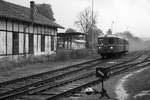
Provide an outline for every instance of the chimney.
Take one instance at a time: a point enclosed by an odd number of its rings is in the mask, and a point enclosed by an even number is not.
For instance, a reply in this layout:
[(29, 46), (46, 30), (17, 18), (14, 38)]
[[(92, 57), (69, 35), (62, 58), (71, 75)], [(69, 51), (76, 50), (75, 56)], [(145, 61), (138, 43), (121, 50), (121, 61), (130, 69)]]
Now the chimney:
[(30, 1), (30, 16), (32, 23), (34, 21), (34, 17), (35, 9), (35, 5), (34, 1)]

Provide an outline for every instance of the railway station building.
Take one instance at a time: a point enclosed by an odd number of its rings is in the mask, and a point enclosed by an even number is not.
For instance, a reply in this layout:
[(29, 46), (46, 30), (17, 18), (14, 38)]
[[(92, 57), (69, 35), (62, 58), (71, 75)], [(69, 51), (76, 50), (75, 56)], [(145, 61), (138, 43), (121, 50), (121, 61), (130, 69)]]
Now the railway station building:
[(64, 28), (55, 22), (53, 21), (52, 21), (38, 13), (35, 8), (35, 5), (33, 1), (30, 2), (30, 8), (25, 7), (0, 0), (0, 57), (3, 56), (12, 56), (16, 55), (20, 56), (21, 55), (28, 55), (32, 54), (33, 55), (50, 54), (54, 53), (56, 51), (57, 43), (57, 32), (58, 28)]
[(57, 44), (58, 48), (59, 49), (63, 49), (61, 48), (68, 50), (82, 49), (85, 48), (85, 42), (86, 44), (85, 39), (85, 33), (77, 32), (69, 32), (65, 33), (59, 33), (57, 34), (58, 38), (58, 46)]

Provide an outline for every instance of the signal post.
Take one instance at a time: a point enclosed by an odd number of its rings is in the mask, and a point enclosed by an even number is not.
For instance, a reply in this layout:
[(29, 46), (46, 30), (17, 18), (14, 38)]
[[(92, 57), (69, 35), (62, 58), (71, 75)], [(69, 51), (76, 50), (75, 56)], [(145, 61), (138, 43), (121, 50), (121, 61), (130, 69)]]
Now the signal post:
[(87, 95), (96, 94), (100, 94), (100, 99), (104, 97), (107, 97), (109, 100), (110, 98), (107, 92), (104, 87), (104, 81), (105, 81), (109, 78), (111, 74), (109, 69), (108, 68), (104, 68), (98, 67), (100, 68), (96, 68), (96, 76), (99, 80), (101, 83), (101, 87), (102, 87), (101, 91), (97, 91), (97, 90), (91, 88), (87, 88), (85, 91), (85, 92)]

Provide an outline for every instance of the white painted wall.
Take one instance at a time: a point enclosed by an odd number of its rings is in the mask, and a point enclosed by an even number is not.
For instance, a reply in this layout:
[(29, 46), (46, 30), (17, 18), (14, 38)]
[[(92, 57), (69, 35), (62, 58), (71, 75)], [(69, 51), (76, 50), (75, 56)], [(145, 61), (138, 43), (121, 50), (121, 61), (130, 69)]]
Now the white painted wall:
[(2, 20), (0, 20), (0, 30), (5, 30), (6, 28), (6, 22)]
[(6, 52), (6, 32), (0, 31), (0, 54), (5, 54)]
[(37, 49), (37, 35), (34, 35), (34, 53), (36, 56), (38, 52)]
[(49, 54), (52, 54), (51, 47), (51, 36), (49, 36)]
[(45, 54), (49, 54), (49, 36), (45, 36)]
[[(20, 32), (19, 37), (19, 53), (23, 53), (23, 49), (24, 39), (24, 34), (21, 34)], [(12, 39), (11, 38), (11, 40), (12, 40)], [(8, 39), (8, 41), (9, 41), (9, 40)]]
[(12, 54), (12, 32), (7, 32), (7, 41), (8, 39), (7, 44), (7, 52), (8, 54)]
[[(12, 22), (8, 21), (7, 22), (7, 30), (12, 31)], [(22, 32), (23, 32), (23, 31), (22, 30)]]
[[(51, 50), (51, 35), (55, 35), (57, 34), (57, 30), (55, 29), (46, 27), (46, 28), (43, 26), (39, 26), (35, 25), (37, 26), (30, 26), (26, 28), (26, 38), (25, 43), (26, 41), (25, 50), (27, 54), (29, 51), (29, 35), (27, 35), (34, 32), (35, 36), (34, 34), (34, 53), (35, 55), (46, 54), (51, 54), (54, 52), (52, 51)], [(19, 22), (20, 23), (16, 22), (13, 22), (8, 20), (7, 23), (7, 54), (12, 54), (12, 33), (11, 31), (19, 32), (19, 53), (23, 53), (24, 51), (24, 34), (21, 32), (24, 32), (24, 27), (28, 26), (27, 25), (23, 23)], [(0, 48), (1, 46), (0, 50), (0, 54), (6, 54), (6, 21), (4, 20), (0, 20)], [(45, 52), (41, 52), (41, 35), (39, 34), (49, 34), (45, 36)], [(57, 42), (57, 37), (55, 37), (54, 40), (54, 50), (56, 50)], [(14, 26), (14, 28), (11, 27)], [(40, 35), (37, 35), (38, 34)]]
[(26, 46), (25, 50), (27, 54), (29, 51), (29, 46), (28, 48), (29, 44), (29, 36), (30, 35), (26, 34), (26, 44), (25, 48)]
[(16, 22), (14, 22), (13, 26), (14, 24), (14, 31), (18, 31), (18, 23)]

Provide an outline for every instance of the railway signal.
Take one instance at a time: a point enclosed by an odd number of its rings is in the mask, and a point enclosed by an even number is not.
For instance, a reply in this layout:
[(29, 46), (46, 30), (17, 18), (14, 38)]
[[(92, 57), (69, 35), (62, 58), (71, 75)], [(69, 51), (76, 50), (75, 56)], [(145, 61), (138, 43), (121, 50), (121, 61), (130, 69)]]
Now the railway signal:
[(107, 97), (109, 100), (110, 98), (105, 88), (104, 87), (104, 81), (109, 78), (110, 74), (110, 72), (108, 68), (96, 68), (96, 77), (98, 77), (101, 82), (101, 91), (99, 91), (95, 89), (89, 87), (84, 90), (84, 91), (87, 95), (96, 94), (100, 94), (100, 99), (104, 97)]
[(108, 68), (96, 68), (96, 77), (98, 77), (101, 82), (102, 91), (100, 92), (96, 92), (101, 94), (101, 97), (99, 98), (108, 97), (106, 98), (110, 99), (109, 95), (108, 95), (106, 90), (104, 88), (104, 81), (109, 78), (111, 74), (110, 73), (110, 72)]
[(108, 77), (109, 79), (110, 74), (109, 70), (106, 68), (96, 68), (96, 77), (97, 77), (103, 81), (107, 79)]

